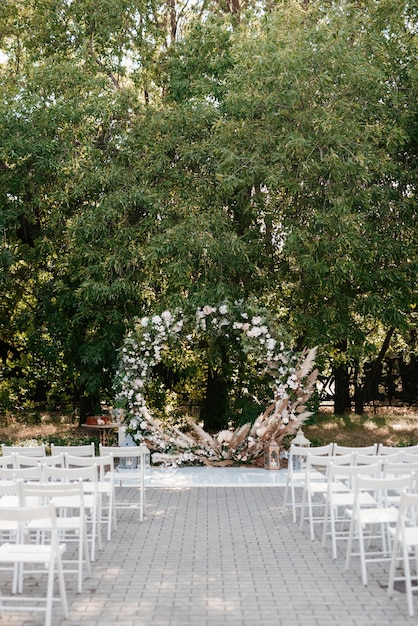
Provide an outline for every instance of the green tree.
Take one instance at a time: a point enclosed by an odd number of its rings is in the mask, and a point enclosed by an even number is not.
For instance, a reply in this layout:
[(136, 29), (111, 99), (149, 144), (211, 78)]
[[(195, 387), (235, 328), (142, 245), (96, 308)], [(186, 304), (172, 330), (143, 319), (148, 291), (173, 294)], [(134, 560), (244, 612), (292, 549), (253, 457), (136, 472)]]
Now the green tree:
[[(223, 178), (237, 188), (249, 180), (265, 192), (264, 215), (266, 230), (277, 240), (273, 261), (276, 274), (276, 308), (287, 307), (285, 313), (302, 343), (319, 344), (324, 354), (330, 354), (335, 370), (353, 361), (362, 364), (366, 358), (378, 353), (381, 346), (374, 343), (376, 324), (387, 330), (388, 338), (395, 328), (405, 328), (416, 300), (417, 244), (416, 215), (416, 145), (411, 133), (416, 105), (416, 43), (413, 37), (416, 19), (414, 6), (390, 2), (329, 8), (312, 2), (305, 10), (297, 3), (288, 2), (267, 19), (255, 24), (233, 49), (236, 56), (230, 76), (217, 142), (225, 152), (221, 167)], [(336, 380), (336, 411), (341, 412), (345, 409), (341, 380)]]

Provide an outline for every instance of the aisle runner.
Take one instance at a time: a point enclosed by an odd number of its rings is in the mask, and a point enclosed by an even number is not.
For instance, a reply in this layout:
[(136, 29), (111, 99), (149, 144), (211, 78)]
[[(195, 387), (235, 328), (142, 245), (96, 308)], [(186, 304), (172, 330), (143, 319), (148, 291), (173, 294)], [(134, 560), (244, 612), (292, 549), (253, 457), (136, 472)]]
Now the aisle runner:
[(286, 482), (287, 472), (285, 469), (276, 471), (266, 470), (262, 468), (247, 468), (243, 467), (231, 468), (205, 467), (163, 468), (158, 468), (154, 467), (146, 470), (145, 483), (146, 487), (178, 488), (189, 487), (266, 487), (275, 486), (284, 487)]

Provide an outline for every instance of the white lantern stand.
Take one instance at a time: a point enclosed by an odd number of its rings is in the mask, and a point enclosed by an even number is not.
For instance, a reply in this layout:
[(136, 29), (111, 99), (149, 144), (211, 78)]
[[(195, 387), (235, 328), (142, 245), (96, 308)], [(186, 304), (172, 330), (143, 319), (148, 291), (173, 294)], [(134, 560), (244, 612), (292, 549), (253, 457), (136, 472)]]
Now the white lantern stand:
[[(295, 445), (304, 448), (309, 449), (311, 444), (310, 440), (306, 438), (304, 434), (302, 429), (299, 429), (296, 435), (292, 441), (291, 440), (291, 445)], [(301, 466), (301, 459), (305, 461), (305, 457), (295, 456), (293, 458), (293, 469), (298, 470), (302, 469)]]
[(276, 441), (272, 440), (266, 448), (264, 456), (264, 468), (270, 470), (280, 470), (280, 449)]

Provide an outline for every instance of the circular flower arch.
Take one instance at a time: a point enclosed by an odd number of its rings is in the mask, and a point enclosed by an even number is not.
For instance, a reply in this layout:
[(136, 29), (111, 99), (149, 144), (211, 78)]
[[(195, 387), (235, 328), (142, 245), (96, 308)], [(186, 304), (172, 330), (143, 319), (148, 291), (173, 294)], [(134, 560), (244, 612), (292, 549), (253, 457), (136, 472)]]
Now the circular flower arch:
[[(115, 381), (116, 403), (125, 409), (128, 428), (137, 442), (145, 442), (152, 450), (166, 455), (167, 464), (200, 463), (216, 463), (227, 464), (253, 462), (263, 454), (264, 447), (274, 438), (279, 444), (284, 437), (297, 429), (310, 414), (305, 409), (305, 404), (313, 391), (317, 372), (312, 370), (316, 349), (297, 354), (285, 349), (283, 342), (275, 338), (268, 324), (266, 314), (245, 310), (243, 303), (223, 303), (217, 306), (207, 305), (197, 310), (193, 320), (188, 320), (180, 309), (137, 319), (132, 331), (127, 335), (120, 353), (120, 361)], [(201, 426), (191, 419), (188, 432), (183, 432), (176, 426), (168, 429), (159, 423), (148, 406), (146, 398), (146, 387), (155, 367), (164, 359), (171, 347), (181, 344), (190, 348), (204, 334), (223, 336), (245, 354), (250, 355), (264, 373), (268, 372), (272, 377), (271, 403), (253, 424), (248, 423), (236, 429), (224, 430), (213, 436), (205, 432)]]

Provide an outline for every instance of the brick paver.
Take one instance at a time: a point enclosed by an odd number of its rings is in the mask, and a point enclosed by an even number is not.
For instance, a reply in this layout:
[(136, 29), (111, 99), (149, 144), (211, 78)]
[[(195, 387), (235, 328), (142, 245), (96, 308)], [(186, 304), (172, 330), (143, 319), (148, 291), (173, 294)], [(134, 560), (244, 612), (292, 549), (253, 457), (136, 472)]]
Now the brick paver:
[[(296, 626), (400, 626), (416, 623), (416, 619), (407, 618), (406, 596), (398, 592), (391, 600), (386, 595), (387, 565), (371, 566), (368, 588), (362, 585), (357, 561), (345, 572), (343, 558), (333, 563), (329, 547), (323, 548), (319, 539), (313, 542), (292, 522), (290, 513), (282, 515), (283, 489), (275, 487), (247, 487), (243, 488), (210, 488), (148, 489), (147, 494), (147, 512), (143, 523), (138, 522), (139, 510), (132, 508), (119, 511), (118, 529), (99, 554), (90, 578), (85, 581), (83, 593), (78, 595), (76, 575), (67, 575), (70, 620), (62, 619), (59, 605), (54, 607), (53, 626), (106, 626), (122, 624), (128, 626)], [(43, 616), (6, 613), (0, 624), (19, 626), (43, 624)], [(124, 489), (126, 501), (132, 500), (134, 490)]]

